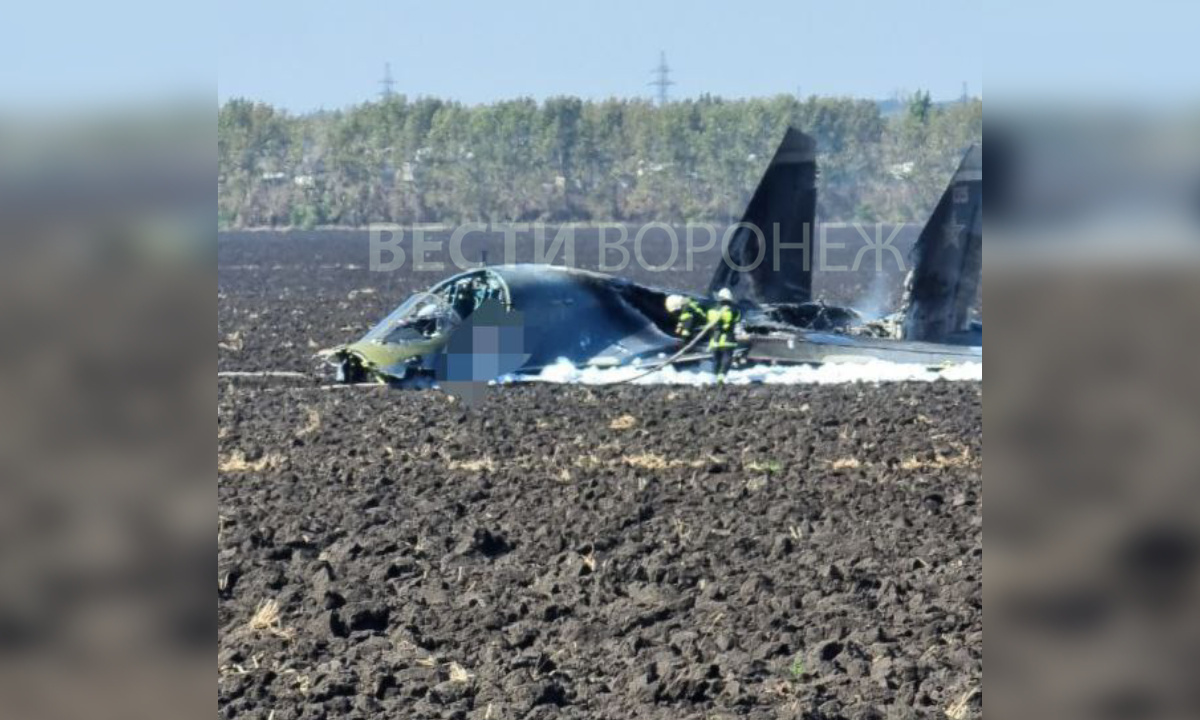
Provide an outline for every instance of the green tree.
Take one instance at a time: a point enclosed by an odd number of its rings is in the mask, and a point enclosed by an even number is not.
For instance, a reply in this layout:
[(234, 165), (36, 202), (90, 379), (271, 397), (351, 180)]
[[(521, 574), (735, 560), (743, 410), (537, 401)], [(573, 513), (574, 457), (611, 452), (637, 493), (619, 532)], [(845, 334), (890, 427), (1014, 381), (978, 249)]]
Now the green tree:
[(917, 92), (901, 113), (884, 118), (875, 102), (855, 99), (781, 96), (737, 101), (707, 96), (657, 106), (642, 99), (590, 101), (561, 96), (539, 103), (527, 98), (470, 107), (429, 97), (411, 100), (402, 95), (337, 111), (290, 116), (265, 104), (242, 99), (228, 100), (218, 111), (218, 221), (222, 227), (360, 225), (378, 221), (443, 222), (474, 220), (734, 221), (740, 215), (787, 125), (797, 126), (816, 138), (820, 159), (818, 214), (825, 220), (923, 221), (965, 146), (982, 139), (982, 102), (936, 105), (928, 92)]

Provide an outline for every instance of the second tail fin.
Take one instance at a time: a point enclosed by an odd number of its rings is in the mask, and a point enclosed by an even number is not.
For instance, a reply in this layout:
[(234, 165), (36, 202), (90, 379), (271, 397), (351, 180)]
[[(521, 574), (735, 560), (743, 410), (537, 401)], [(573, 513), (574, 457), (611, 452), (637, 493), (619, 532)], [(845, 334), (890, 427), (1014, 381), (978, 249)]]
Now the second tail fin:
[(918, 239), (912, 255), (914, 267), (908, 279), (903, 310), (903, 335), (905, 339), (941, 343), (974, 344), (970, 313), (980, 288), (982, 269), (982, 199), (983, 187), (981, 146), (971, 146)]

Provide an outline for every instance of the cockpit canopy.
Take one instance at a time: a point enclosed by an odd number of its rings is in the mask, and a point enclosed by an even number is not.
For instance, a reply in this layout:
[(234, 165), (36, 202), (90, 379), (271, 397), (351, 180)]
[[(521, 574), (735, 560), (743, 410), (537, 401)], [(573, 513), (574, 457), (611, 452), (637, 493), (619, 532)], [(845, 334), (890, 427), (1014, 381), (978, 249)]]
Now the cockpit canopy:
[(383, 344), (401, 344), (437, 341), (449, 335), (456, 326), (472, 314), (480, 305), (489, 300), (501, 302), (505, 307), (511, 307), (509, 288), (500, 276), (488, 270), (479, 270), (452, 277), (428, 290), (413, 294), (386, 318), (367, 333), (363, 340)]

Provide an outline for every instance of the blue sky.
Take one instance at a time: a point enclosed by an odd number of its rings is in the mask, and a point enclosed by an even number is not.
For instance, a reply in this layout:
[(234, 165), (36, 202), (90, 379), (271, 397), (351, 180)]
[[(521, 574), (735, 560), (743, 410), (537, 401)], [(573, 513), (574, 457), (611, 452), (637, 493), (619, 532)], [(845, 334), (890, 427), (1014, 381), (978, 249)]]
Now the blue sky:
[(976, 31), (981, 14), (977, 2), (932, 0), (914, 3), (852, 0), (632, 1), (576, 2), (525, 0), (450, 2), (235, 2), (220, 0), (216, 14), (223, 19), (217, 34), (218, 99), (241, 96), (265, 100), (295, 110), (342, 107), (374, 96), (386, 61), (391, 63), (398, 93), (449, 97), (470, 103), (527, 95), (539, 98), (559, 94), (593, 97), (650, 95), (651, 70), (663, 50), (672, 69), (675, 96), (694, 96), (707, 92), (732, 97), (792, 93), (888, 97), (898, 90), (930, 89), (935, 97), (956, 98), (965, 80), (976, 94), (982, 91), (982, 42)]
[(886, 98), (898, 90), (930, 89), (936, 99), (956, 98), (965, 80), (974, 94), (983, 94), (985, 45), (989, 103), (1016, 95), (1094, 94), (1158, 103), (1200, 98), (1200, 3), (1193, 0), (1140, 0), (1136, 3), (1084, 0), (482, 0), (259, 0), (207, 3), (152, 0), (17, 0), (6, 4), (0, 55), (0, 109), (157, 99), (166, 95), (246, 97), (268, 101), (295, 111), (342, 107), (375, 97), (384, 63), (391, 62), (399, 93), (455, 98), (470, 103), (527, 95), (650, 96), (651, 71), (662, 49), (674, 71), (676, 97), (710, 93), (734, 97), (795, 93)]

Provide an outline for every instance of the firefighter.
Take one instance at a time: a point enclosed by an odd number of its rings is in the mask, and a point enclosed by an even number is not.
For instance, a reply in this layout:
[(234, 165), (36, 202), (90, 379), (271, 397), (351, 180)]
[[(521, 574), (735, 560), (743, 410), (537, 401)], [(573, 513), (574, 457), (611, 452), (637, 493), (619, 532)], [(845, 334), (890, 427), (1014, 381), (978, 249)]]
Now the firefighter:
[(695, 332), (703, 328), (707, 312), (703, 306), (693, 299), (680, 295), (670, 295), (666, 300), (666, 307), (669, 313), (678, 317), (675, 334), (685, 342), (691, 340)]
[(709, 348), (713, 355), (714, 366), (718, 384), (724, 384), (726, 375), (732, 364), (734, 352), (737, 346), (734, 330), (741, 319), (741, 314), (735, 305), (733, 295), (729, 289), (721, 288), (716, 295), (718, 305), (707, 311), (707, 324), (712, 326), (710, 337)]

